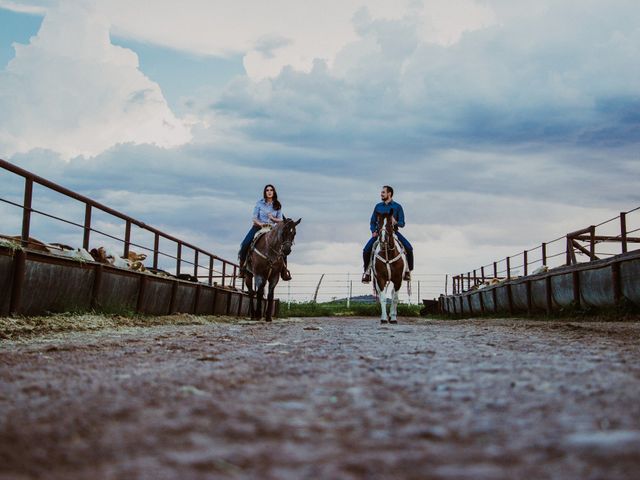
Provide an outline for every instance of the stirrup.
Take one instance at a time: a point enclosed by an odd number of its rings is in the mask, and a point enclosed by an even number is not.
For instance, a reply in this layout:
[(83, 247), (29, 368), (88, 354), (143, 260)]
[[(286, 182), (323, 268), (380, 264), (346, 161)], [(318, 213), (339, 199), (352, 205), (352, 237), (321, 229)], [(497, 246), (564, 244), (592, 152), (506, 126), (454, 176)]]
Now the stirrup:
[(290, 281), (292, 277), (289, 270), (287, 268), (283, 268), (281, 271), (281, 279), (284, 281)]
[(362, 278), (362, 283), (369, 283), (371, 280), (371, 274), (368, 272), (364, 272)]

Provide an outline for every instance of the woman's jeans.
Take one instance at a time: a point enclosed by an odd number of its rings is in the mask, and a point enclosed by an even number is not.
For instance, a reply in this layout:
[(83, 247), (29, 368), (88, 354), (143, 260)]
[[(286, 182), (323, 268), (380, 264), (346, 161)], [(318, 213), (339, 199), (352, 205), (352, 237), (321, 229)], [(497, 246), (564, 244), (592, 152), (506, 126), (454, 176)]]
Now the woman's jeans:
[(246, 259), (247, 253), (253, 239), (255, 235), (261, 228), (255, 225), (254, 224), (245, 237), (241, 244), (239, 255), (240, 263), (243, 263)]

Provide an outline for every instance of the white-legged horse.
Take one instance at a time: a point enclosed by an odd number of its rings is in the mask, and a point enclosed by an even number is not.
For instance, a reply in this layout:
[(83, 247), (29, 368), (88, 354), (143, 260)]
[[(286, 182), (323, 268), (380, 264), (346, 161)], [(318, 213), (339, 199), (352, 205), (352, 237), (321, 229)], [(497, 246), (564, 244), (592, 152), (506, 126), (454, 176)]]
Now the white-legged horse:
[[(393, 219), (393, 210), (387, 214), (377, 214), (378, 236), (378, 241), (373, 253), (373, 259), (372, 263), (374, 286), (378, 295), (381, 307), (381, 323), (397, 323), (398, 292), (401, 288), (404, 274), (407, 264), (405, 253), (396, 240), (394, 233)], [(391, 306), (387, 315), (387, 298), (391, 298)]]

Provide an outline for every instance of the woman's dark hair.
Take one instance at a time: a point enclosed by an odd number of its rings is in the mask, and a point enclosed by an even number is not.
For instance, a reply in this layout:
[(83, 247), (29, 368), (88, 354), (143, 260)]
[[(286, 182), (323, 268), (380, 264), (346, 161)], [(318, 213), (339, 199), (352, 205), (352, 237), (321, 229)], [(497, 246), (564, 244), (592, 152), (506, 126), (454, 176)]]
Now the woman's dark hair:
[(263, 193), (263, 197), (265, 201), (267, 201), (267, 197), (266, 192), (269, 187), (273, 189), (273, 207), (276, 211), (281, 210), (282, 207), (280, 202), (278, 201), (277, 192), (275, 188), (272, 184), (267, 184), (264, 188)]

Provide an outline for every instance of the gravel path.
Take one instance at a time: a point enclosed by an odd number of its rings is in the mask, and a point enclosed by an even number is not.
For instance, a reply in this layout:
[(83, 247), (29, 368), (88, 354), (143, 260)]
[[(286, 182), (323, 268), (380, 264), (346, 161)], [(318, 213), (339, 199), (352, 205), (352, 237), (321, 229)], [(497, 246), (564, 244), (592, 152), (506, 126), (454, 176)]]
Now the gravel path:
[(530, 478), (631, 479), (640, 477), (640, 323), (578, 323), (519, 320), (428, 321), (423, 319), (402, 319), (399, 326), (380, 326), (375, 319), (314, 318), (276, 321), (272, 324), (249, 322), (124, 329), (41, 337), (25, 341), (0, 342), (0, 478), (121, 479), (227, 478), (286, 479), (501, 479)]

